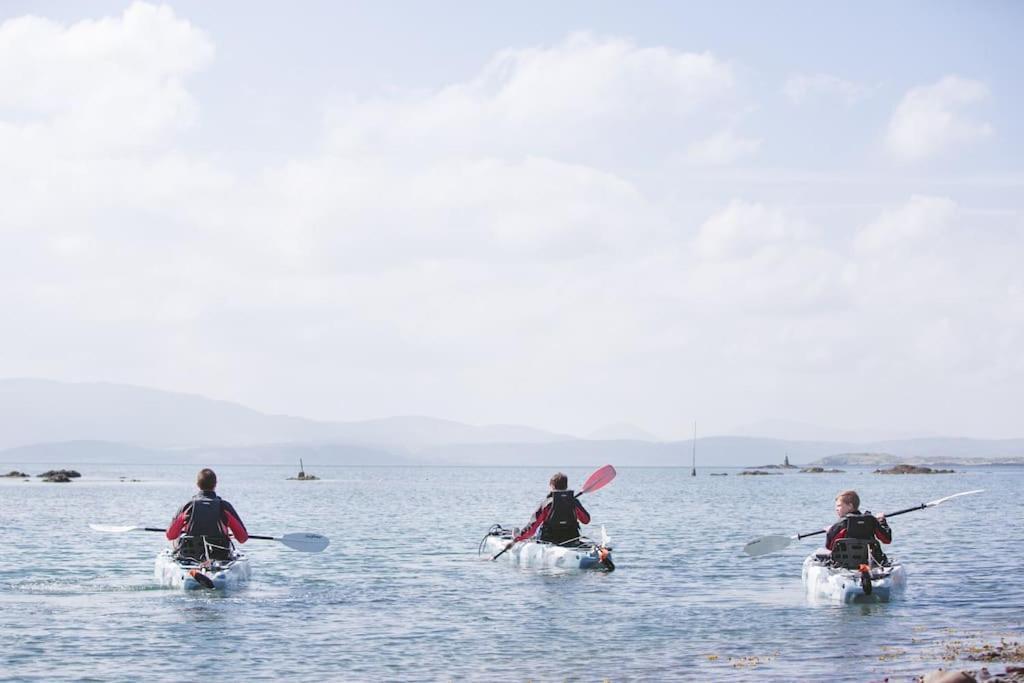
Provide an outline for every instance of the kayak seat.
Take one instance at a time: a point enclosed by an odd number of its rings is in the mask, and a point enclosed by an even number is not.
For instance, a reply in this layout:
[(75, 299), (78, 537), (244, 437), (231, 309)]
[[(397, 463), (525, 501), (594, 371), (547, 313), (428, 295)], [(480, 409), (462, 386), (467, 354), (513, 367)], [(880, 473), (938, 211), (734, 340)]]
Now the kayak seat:
[(831, 565), (847, 569), (857, 569), (862, 565), (869, 564), (870, 548), (870, 541), (862, 539), (848, 538), (843, 538), (835, 540), (831, 553)]
[(181, 536), (175, 552), (176, 557), (192, 559), (200, 561), (207, 560), (229, 560), (232, 555), (232, 545), (229, 537), (211, 536)]
[(878, 528), (878, 521), (871, 513), (856, 515), (849, 515), (845, 518), (846, 530), (845, 538), (858, 539), (873, 539)]

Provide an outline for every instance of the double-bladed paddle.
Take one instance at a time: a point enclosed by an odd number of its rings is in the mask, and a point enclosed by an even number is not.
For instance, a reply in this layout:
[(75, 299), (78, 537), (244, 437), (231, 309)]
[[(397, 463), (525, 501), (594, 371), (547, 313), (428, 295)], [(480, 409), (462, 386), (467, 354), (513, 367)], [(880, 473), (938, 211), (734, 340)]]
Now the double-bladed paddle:
[[(615, 469), (612, 465), (608, 464), (599, 468), (590, 475), (585, 481), (583, 485), (575, 495), (577, 498), (586, 493), (592, 492), (604, 487), (616, 477), (617, 473)], [(491, 558), (492, 561), (497, 559), (514, 546), (515, 541), (511, 541), (499, 552)]]
[[(793, 541), (820, 534), (826, 533), (828, 528), (820, 530), (791, 536), (775, 535), (764, 536), (749, 542), (744, 546), (744, 552), (753, 557), (779, 551), (789, 546)], [(954, 498), (983, 492), (985, 490), (973, 490), (955, 494), (926, 503), (885, 514), (886, 517), (891, 517), (936, 506)]]
[[(299, 532), (286, 534), (279, 537), (260, 535), (249, 535), (249, 539), (276, 541), (289, 548), (302, 552), (322, 552), (329, 544), (329, 539), (319, 534)], [(131, 525), (121, 526), (111, 525), (89, 524), (90, 528), (96, 531), (112, 533), (120, 533), (134, 531), (141, 531), (165, 533), (165, 529)]]

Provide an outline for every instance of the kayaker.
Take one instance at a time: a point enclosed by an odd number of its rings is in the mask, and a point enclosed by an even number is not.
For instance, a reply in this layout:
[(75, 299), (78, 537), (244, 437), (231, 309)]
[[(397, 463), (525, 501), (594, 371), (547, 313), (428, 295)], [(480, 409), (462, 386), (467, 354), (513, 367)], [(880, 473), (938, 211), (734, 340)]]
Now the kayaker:
[(888, 561), (878, 542), (887, 544), (891, 543), (892, 533), (884, 514), (871, 515), (870, 511), (860, 512), (860, 498), (855, 490), (847, 490), (839, 493), (835, 500), (835, 510), (839, 520), (827, 530), (825, 548), (832, 550), (834, 543), (840, 538), (850, 538), (871, 539), (871, 553), (881, 565)]
[(568, 480), (565, 474), (558, 472), (551, 477), (549, 484), (551, 489), (546, 498), (537, 508), (530, 522), (512, 542), (518, 542), (531, 537), (540, 529), (540, 540), (558, 544), (570, 544), (581, 536), (580, 523), (588, 524), (591, 518), (588, 512), (577, 499), (572, 490), (568, 490)]
[(166, 534), (167, 540), (176, 541), (176, 554), (201, 560), (216, 559), (228, 559), (231, 554), (231, 539), (229, 533), (240, 543), (245, 543), (249, 536), (245, 526), (232, 505), (214, 492), (218, 479), (212, 469), (205, 468), (199, 471), (196, 482), (200, 492), (181, 507), (168, 527)]

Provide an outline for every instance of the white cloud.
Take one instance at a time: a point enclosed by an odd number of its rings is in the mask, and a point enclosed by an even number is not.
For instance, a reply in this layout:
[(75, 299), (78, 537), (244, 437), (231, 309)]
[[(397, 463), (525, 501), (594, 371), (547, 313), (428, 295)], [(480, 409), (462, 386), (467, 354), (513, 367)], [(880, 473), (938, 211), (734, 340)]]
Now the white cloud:
[(662, 155), (672, 150), (666, 142), (693, 135), (682, 123), (720, 116), (734, 94), (735, 77), (731, 66), (709, 53), (687, 53), (665, 48), (639, 47), (626, 40), (600, 37), (578, 33), (553, 46), (506, 50), (497, 55), (473, 79), (432, 92), (367, 102), (346, 102), (336, 107), (331, 118), (331, 138), (335, 152), (350, 155), (400, 152), (405, 158), (437, 153), (476, 156), (495, 155), (585, 157), (610, 151), (620, 156), (631, 152)]
[(788, 78), (783, 87), (783, 92), (789, 100), (795, 104), (803, 104), (816, 99), (838, 99), (847, 105), (852, 105), (869, 97), (872, 89), (865, 85), (840, 78), (833, 75), (821, 73), (814, 74), (797, 74)]
[(988, 100), (990, 95), (987, 85), (979, 81), (974, 81), (953, 76), (947, 76), (934, 84), (914, 88), (907, 92), (898, 105), (889, 122), (886, 141), (890, 153), (897, 158), (906, 161), (918, 161), (932, 157), (954, 148), (965, 147), (990, 137), (995, 131), (989, 122), (972, 120), (962, 110), (968, 107)]
[(897, 209), (885, 211), (875, 220), (861, 228), (854, 241), (858, 249), (865, 251), (899, 250), (901, 254), (906, 248), (918, 248), (929, 240), (937, 238), (940, 232), (951, 226), (957, 211), (956, 204), (948, 198), (938, 197), (913, 196), (907, 204)]
[(734, 200), (730, 205), (707, 219), (701, 227), (695, 241), (696, 250), (703, 258), (716, 259), (747, 257), (762, 249), (783, 247), (787, 244), (799, 241), (809, 233), (810, 229), (805, 223), (792, 219), (779, 209), (763, 205)]
[(757, 152), (761, 143), (759, 139), (744, 138), (727, 129), (720, 132), (706, 139), (697, 141), (690, 144), (687, 153), (688, 160), (697, 164), (716, 165), (727, 165), (745, 157), (751, 156)]
[(63, 26), (48, 20), (32, 17), (15, 18), (0, 24), (0, 120), (8, 119), (0, 132), (6, 149), (17, 143), (36, 148), (51, 144), (55, 153), (73, 152), (92, 154), (163, 144), (162, 135), (189, 125), (196, 119), (197, 105), (182, 83), (184, 77), (204, 67), (213, 56), (213, 46), (199, 30), (175, 16), (171, 8), (135, 2), (120, 17)]

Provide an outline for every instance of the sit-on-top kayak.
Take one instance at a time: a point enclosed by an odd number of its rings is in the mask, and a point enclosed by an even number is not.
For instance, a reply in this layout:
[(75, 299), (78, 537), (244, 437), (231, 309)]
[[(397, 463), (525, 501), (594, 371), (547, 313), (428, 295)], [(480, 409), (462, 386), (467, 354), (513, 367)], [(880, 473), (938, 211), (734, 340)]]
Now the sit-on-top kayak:
[(814, 599), (838, 603), (865, 602), (886, 602), (906, 587), (906, 572), (903, 566), (898, 563), (879, 565), (875, 563), (863, 564), (856, 568), (836, 566), (828, 549), (820, 549), (806, 558), (803, 564), (802, 573), (803, 582), (808, 596)]
[[(500, 557), (508, 558), (512, 564), (529, 568), (593, 569), (611, 571), (615, 568), (611, 555), (612, 548), (608, 546), (609, 539), (602, 526), (602, 541), (599, 543), (582, 536), (577, 540), (575, 545), (558, 545), (533, 539), (518, 542)], [(493, 557), (505, 549), (514, 536), (513, 530), (504, 528), (500, 525), (494, 525), (480, 543), (479, 554)]]
[[(243, 553), (233, 552), (231, 559), (223, 560), (199, 561), (175, 557), (172, 550), (166, 549), (158, 554), (155, 561), (154, 575), (159, 584), (166, 587), (190, 590), (209, 588), (224, 590), (232, 590), (249, 580), (251, 573), (248, 559)], [(196, 577), (197, 573), (207, 578), (208, 582)]]

